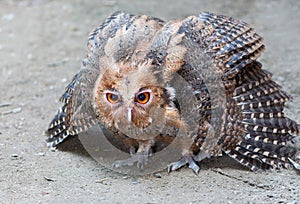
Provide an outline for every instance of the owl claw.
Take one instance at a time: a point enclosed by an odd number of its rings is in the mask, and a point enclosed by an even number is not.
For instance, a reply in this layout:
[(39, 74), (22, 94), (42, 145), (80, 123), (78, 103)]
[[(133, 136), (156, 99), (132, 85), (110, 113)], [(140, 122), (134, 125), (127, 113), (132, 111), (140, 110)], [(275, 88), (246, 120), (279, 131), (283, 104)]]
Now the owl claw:
[(297, 162), (289, 158), (288, 158), (290, 162), (291, 162), (295, 169), (300, 170), (300, 163)]
[(198, 174), (200, 170), (200, 168), (196, 163), (193, 158), (194, 157), (190, 155), (186, 155), (182, 157), (179, 161), (171, 163), (168, 166), (168, 173), (171, 173), (169, 172), (177, 170), (184, 166), (188, 164), (188, 167), (193, 170), (195, 174)]
[(121, 168), (127, 166), (133, 166), (134, 163), (137, 163), (137, 168), (142, 170), (147, 163), (148, 161), (148, 154), (143, 154), (140, 153), (136, 154), (131, 154), (131, 157), (127, 159), (123, 160), (118, 160), (116, 161), (111, 165), (115, 168)]

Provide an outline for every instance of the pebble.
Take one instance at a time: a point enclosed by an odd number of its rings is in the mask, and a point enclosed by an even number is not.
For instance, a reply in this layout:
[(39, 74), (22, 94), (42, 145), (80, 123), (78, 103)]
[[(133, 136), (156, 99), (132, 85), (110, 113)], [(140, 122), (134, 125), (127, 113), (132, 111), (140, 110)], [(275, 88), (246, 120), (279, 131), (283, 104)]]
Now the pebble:
[(135, 178), (134, 178), (131, 180), (132, 184), (138, 184), (138, 180)]
[(10, 103), (2, 102), (4, 103), (0, 103), (0, 107), (4, 107), (9, 106), (12, 104)]
[(21, 158), (19, 155), (14, 153), (15, 154), (11, 154), (10, 158), (12, 159), (10, 160), (17, 160)]
[(44, 156), (45, 154), (45, 152), (39, 152), (34, 155), (40, 156)]
[(67, 78), (64, 78), (60, 81), (63, 83), (67, 82)]
[(11, 157), (16, 158), (18, 157), (18, 154), (12, 154)]
[(55, 179), (45, 176), (44, 177), (45, 180), (53, 182), (56, 181)]
[(162, 175), (160, 173), (156, 173), (155, 172), (154, 177), (158, 178), (162, 178)]
[(13, 109), (3, 112), (2, 114), (5, 115), (13, 113), (18, 113), (22, 111), (22, 108), (20, 107)]

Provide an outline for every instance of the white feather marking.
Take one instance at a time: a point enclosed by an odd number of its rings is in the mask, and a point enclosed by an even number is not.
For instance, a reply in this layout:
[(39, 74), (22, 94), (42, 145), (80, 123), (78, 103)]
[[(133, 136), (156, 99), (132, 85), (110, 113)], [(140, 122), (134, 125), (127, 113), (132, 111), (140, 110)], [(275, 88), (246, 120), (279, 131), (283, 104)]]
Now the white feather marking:
[[(166, 87), (166, 88), (172, 99), (176, 97), (176, 92), (174, 88), (172, 87)], [(194, 94), (195, 94), (195, 93), (194, 92)]]
[(128, 122), (130, 122), (131, 124), (132, 120), (132, 108), (128, 108), (127, 111), (127, 118)]

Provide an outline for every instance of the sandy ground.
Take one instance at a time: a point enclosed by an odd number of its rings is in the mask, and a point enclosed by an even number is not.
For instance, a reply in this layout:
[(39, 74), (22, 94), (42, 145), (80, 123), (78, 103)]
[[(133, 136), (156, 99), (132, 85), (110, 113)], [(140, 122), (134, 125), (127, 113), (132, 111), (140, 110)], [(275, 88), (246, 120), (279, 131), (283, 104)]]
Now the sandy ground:
[(160, 175), (128, 176), (111, 171), (95, 161), (75, 142), (67, 143), (64, 151), (51, 152), (46, 148), (44, 132), (60, 104), (58, 100), (68, 82), (80, 67), (81, 59), (85, 56), (88, 33), (113, 11), (120, 10), (137, 14), (145, 14), (160, 17), (166, 20), (200, 13), (202, 11), (212, 11), (232, 16), (244, 20), (256, 28), (257, 32), (264, 36), (267, 49), (261, 60), (265, 68), (274, 73), (274, 78), (290, 93), (296, 98), (289, 104), (286, 112), (294, 119), (300, 121), (300, 5), (300, 1), (263, 1), (259, 0), (247, 1), (189, 1), (185, 0), (177, 1), (123, 1), (79, 1), (58, 1), (42, 0), (28, 1), (0, 0), (0, 82), (1, 88), (0, 105), (0, 203), (165, 203), (300, 203), (300, 174), (292, 170), (283, 170), (279, 172), (252, 173), (227, 157), (218, 158), (202, 163), (200, 175), (196, 175), (190, 170), (186, 168), (168, 175), (164, 170)]

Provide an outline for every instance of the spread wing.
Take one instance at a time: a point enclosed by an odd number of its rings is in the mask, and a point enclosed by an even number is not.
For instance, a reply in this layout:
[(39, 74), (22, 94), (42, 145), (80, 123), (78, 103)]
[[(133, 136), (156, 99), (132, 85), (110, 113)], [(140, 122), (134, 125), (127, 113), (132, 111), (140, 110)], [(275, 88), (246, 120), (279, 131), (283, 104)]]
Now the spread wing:
[(81, 70), (74, 77), (70, 84), (66, 88), (65, 92), (59, 100), (64, 104), (58, 111), (48, 127), (47, 134), (48, 134), (47, 145), (51, 147), (55, 146), (69, 136), (74, 136), (95, 124), (95, 114), (92, 105), (92, 95), (94, 85), (100, 72), (99, 65), (99, 58), (104, 55), (104, 48), (107, 42), (107, 40), (115, 36), (118, 30), (125, 25), (130, 25), (132, 21), (133, 17), (132, 15), (119, 12), (115, 12), (110, 16), (98, 27), (89, 35), (87, 46), (88, 50), (87, 54), (87, 58), (83, 60)]
[[(283, 111), (286, 101), (291, 99), (290, 95), (284, 92), (278, 84), (271, 79), (272, 75), (267, 71), (262, 69), (262, 65), (256, 61), (264, 49), (263, 40), (250, 26), (243, 22), (223, 16), (210, 13), (204, 13), (196, 17), (190, 17), (184, 20), (182, 26), (179, 28), (178, 33), (184, 33), (186, 39), (183, 43), (188, 50), (185, 56), (187, 63), (178, 72), (192, 84), (197, 93), (209, 92), (210, 98), (206, 98), (202, 103), (204, 119), (213, 124), (217, 122), (213, 120), (212, 111), (216, 108), (223, 108), (223, 115), (218, 119), (222, 121), (221, 134), (216, 135), (212, 138), (207, 138), (207, 131), (199, 131), (197, 145), (203, 150), (208, 149), (208, 153), (211, 155), (218, 152), (218, 147), (228, 154), (231, 157), (253, 170), (286, 167), (290, 166), (290, 160), (295, 159), (298, 150), (290, 144), (299, 134), (299, 130), (296, 122), (285, 116)], [(222, 86), (216, 89), (212, 86), (205, 85), (196, 80), (195, 75), (203, 72), (206, 68), (205, 63), (203, 66), (203, 58), (191, 54), (194, 50), (204, 52), (209, 60), (207, 69), (219, 76), (224, 87), (223, 91), (226, 98), (225, 106), (221, 107), (222, 104), (214, 104), (213, 99), (223, 94), (219, 91), (217, 95), (212, 96), (215, 90), (222, 90)], [(210, 143), (217, 144), (217, 148), (213, 145), (205, 145)], [(196, 43), (201, 48), (196, 48)]]

